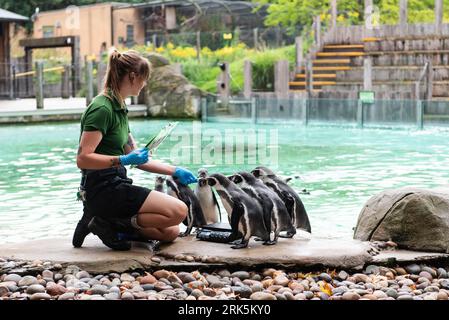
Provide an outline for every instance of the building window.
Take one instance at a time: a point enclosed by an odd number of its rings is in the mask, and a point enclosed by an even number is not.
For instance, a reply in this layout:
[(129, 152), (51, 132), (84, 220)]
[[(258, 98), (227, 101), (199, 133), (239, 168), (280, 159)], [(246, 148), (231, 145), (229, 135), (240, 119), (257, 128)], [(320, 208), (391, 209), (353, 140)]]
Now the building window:
[(134, 44), (134, 26), (132, 25), (127, 25), (127, 32), (126, 43), (127, 47), (132, 47)]
[(44, 38), (53, 37), (54, 35), (54, 26), (43, 26), (42, 30), (43, 32), (43, 36)]

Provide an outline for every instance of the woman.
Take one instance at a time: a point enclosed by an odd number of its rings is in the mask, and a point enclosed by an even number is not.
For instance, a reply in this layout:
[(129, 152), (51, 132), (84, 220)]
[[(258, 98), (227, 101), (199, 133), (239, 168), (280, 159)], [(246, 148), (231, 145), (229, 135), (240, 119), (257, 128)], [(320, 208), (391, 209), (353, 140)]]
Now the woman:
[(130, 233), (138, 232), (142, 238), (164, 241), (173, 241), (179, 234), (179, 224), (186, 218), (187, 208), (182, 201), (159, 192), (142, 187), (132, 185), (132, 180), (127, 178), (125, 166), (134, 165), (145, 171), (177, 177), (180, 182), (186, 185), (197, 181), (191, 172), (183, 168), (160, 163), (149, 158), (147, 149), (137, 149), (135, 141), (129, 129), (127, 111), (124, 101), (127, 97), (139, 95), (150, 75), (151, 69), (149, 62), (134, 51), (120, 52), (114, 49), (110, 55), (103, 93), (97, 96), (87, 108), (81, 119), (81, 133), (76, 165), (82, 170), (81, 194), (84, 204), (85, 216), (89, 216), (86, 212), (93, 213), (94, 218), (89, 220), (88, 228), (78, 225), (74, 238), (74, 246), (80, 246), (89, 231), (99, 236), (103, 243), (113, 249), (120, 250), (130, 250), (130, 243), (118, 238), (117, 232)]

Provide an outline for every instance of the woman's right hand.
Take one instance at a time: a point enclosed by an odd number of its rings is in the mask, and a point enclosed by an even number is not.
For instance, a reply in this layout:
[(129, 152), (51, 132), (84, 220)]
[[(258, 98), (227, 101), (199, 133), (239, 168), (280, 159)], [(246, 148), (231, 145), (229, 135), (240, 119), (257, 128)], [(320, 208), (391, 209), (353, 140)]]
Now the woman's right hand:
[(150, 151), (146, 148), (140, 148), (142, 149), (138, 149), (134, 150), (128, 154), (127, 155), (123, 155), (119, 157), (120, 161), (121, 164), (125, 166), (128, 165), (141, 165), (146, 163), (150, 160), (149, 159), (148, 153)]

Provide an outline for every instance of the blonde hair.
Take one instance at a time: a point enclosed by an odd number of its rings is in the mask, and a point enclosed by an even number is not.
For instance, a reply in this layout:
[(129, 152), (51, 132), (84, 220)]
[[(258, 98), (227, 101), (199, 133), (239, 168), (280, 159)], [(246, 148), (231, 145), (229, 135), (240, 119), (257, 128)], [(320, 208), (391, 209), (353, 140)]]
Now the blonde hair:
[[(131, 50), (121, 53), (117, 49), (113, 48), (110, 51), (109, 56), (108, 65), (105, 77), (103, 94), (110, 98), (117, 98), (123, 106), (123, 98), (119, 95), (120, 83), (125, 77), (131, 73), (134, 73), (146, 81), (149, 79), (151, 71), (151, 66), (148, 60), (141, 56), (137, 51)], [(113, 97), (109, 96), (111, 91)]]

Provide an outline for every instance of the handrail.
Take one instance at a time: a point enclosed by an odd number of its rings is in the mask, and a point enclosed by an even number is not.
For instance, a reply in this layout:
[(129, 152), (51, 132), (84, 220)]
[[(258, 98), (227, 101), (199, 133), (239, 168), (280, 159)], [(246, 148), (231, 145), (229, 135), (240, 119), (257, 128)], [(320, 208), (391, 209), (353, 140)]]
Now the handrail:
[[(36, 71), (29, 71), (27, 72), (19, 73), (15, 75), (16, 78), (21, 77), (32, 75), (35, 75)], [(64, 67), (54, 67), (52, 68), (44, 69), (43, 72), (60, 71), (64, 71)]]

